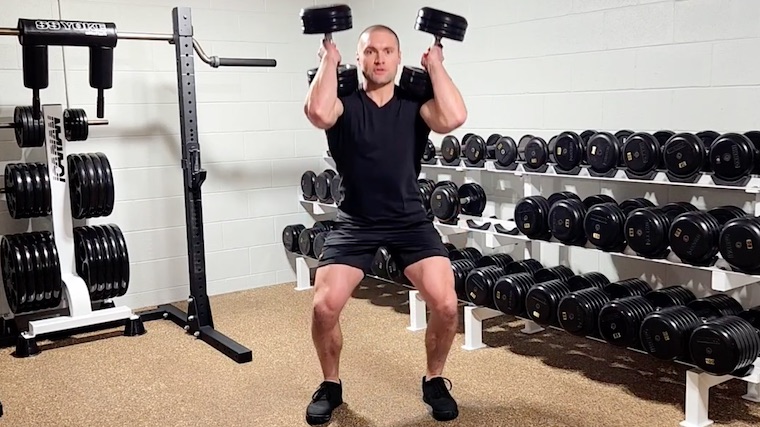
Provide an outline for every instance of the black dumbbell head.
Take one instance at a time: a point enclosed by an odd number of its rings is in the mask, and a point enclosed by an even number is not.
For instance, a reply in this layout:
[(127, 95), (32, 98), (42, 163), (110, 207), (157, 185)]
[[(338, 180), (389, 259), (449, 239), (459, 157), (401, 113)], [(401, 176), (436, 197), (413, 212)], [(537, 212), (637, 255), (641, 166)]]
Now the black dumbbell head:
[(399, 87), (404, 95), (412, 99), (420, 102), (424, 102), (433, 98), (433, 94), (432, 83), (426, 71), (422, 68), (410, 66), (403, 66), (399, 81)]
[(348, 5), (340, 4), (309, 7), (301, 9), (300, 14), (303, 34), (325, 34), (352, 29), (352, 13), (351, 9)]
[(463, 42), (468, 26), (468, 22), (464, 17), (429, 7), (423, 7), (418, 12), (414, 29), (432, 34), (437, 37), (445, 38)]

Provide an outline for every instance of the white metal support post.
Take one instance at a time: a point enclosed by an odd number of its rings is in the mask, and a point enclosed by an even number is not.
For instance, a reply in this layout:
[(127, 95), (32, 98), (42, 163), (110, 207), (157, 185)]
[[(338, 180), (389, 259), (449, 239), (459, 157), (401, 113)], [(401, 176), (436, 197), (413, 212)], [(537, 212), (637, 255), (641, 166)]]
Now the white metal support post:
[(410, 326), (406, 327), (408, 331), (418, 331), (425, 330), (427, 326), (426, 304), (419, 292), (420, 291), (414, 290), (408, 291), (410, 315)]
[(21, 334), (27, 340), (33, 339), (38, 335), (80, 328), (123, 320), (137, 318), (129, 307), (124, 306), (103, 309), (93, 311), (88, 288), (83, 279), (77, 275), (73, 231), (73, 226), (68, 179), (67, 156), (67, 142), (63, 128), (63, 109), (61, 105), (43, 105), (42, 114), (45, 130), (45, 146), (50, 184), (52, 211), (51, 215), (52, 231), (59, 258), (63, 284), (62, 295), (69, 312), (68, 316), (60, 316), (39, 320), (30, 321), (28, 331)]
[(296, 269), (296, 285), (295, 290), (300, 291), (307, 290), (311, 289), (311, 271), (310, 267), (306, 258), (302, 256), (295, 257)]

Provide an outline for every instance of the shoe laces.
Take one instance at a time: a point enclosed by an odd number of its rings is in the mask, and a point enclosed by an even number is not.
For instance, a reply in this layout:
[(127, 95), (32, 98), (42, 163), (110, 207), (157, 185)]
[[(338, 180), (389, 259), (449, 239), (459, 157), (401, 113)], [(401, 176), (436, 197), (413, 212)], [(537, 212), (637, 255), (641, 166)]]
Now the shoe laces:
[(445, 396), (449, 395), (449, 391), (453, 388), (453, 384), (448, 378), (442, 377), (438, 377), (430, 381), (432, 386), (433, 393), (436, 397)]
[(326, 399), (328, 398), (328, 387), (326, 383), (322, 383), (319, 387), (314, 393), (311, 399), (315, 401), (323, 398)]

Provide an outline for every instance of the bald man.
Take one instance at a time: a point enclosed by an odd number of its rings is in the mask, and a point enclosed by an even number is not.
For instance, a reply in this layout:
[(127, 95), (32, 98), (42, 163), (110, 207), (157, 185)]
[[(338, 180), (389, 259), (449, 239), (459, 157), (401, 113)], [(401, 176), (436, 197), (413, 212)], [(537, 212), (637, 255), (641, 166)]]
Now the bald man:
[(323, 42), (318, 54), (322, 61), (305, 100), (305, 114), (314, 126), (326, 131), (328, 146), (342, 180), (344, 198), (339, 207), (335, 229), (330, 232), (318, 257), (312, 315), (312, 336), (324, 378), (305, 411), (308, 424), (315, 425), (329, 422), (334, 409), (343, 403), (339, 365), (342, 340), (339, 317), (352, 292), (370, 269), (375, 253), (380, 246), (386, 246), (397, 261), (401, 270), (420, 293), (431, 311), (425, 338), (427, 366), (422, 381), (422, 399), (430, 408), (434, 419), (441, 421), (454, 420), (458, 415), (458, 405), (449, 392), (452, 383), (441, 375), (457, 329), (457, 301), (452, 270), (447, 251), (423, 204), (417, 181), (421, 170), (421, 158), (431, 130), (440, 134), (450, 133), (465, 123), (467, 112), (461, 95), (444, 68), (441, 46), (432, 46), (422, 55), (421, 64), (429, 74), (435, 97), (423, 103), (404, 94), (394, 82), (401, 60), (400, 44), (397, 34), (387, 26), (375, 25), (364, 30), (359, 39), (356, 60), (364, 78), (363, 86), (357, 92), (338, 98), (336, 68), (342, 57), (333, 42)]

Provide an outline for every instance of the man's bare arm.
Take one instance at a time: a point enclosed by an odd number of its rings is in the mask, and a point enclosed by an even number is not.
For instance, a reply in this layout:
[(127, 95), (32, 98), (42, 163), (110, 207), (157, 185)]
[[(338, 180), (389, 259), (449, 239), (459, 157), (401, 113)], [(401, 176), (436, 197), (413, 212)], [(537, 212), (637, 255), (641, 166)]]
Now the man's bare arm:
[(423, 119), (434, 132), (441, 134), (449, 133), (463, 125), (467, 118), (467, 110), (462, 95), (445, 69), (442, 62), (442, 55), (437, 52), (440, 48), (436, 46), (431, 49), (424, 61), (433, 86), (434, 98), (426, 102), (421, 108), (421, 114)]
[(321, 63), (308, 91), (304, 106), (304, 113), (312, 124), (318, 128), (323, 129), (328, 129), (334, 125), (343, 113), (343, 104), (337, 96), (338, 92), (337, 67), (340, 62), (340, 55), (334, 45), (330, 42), (324, 44), (321, 53)]

